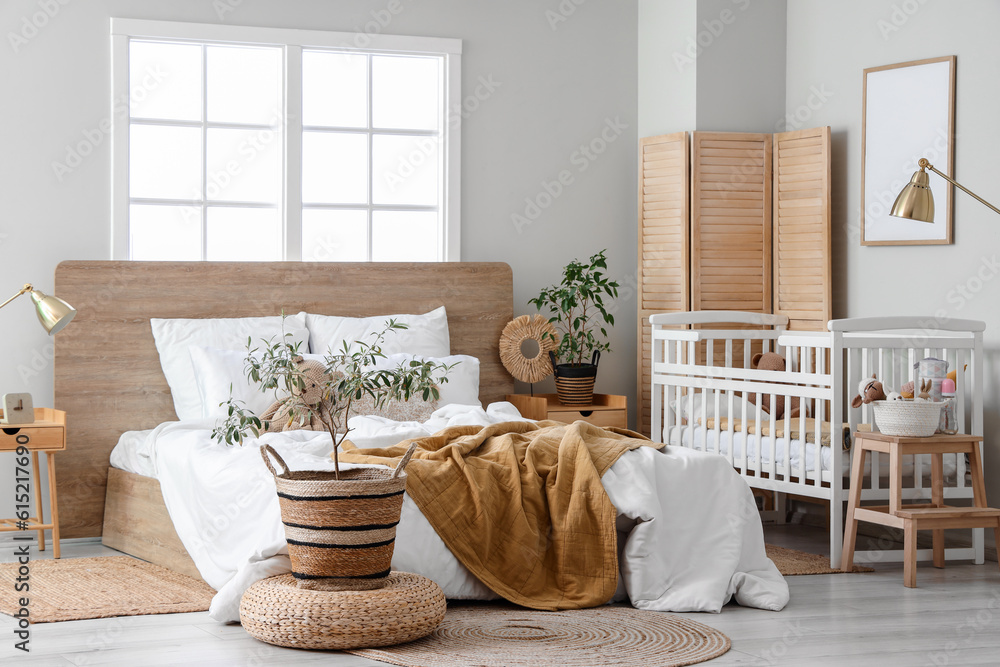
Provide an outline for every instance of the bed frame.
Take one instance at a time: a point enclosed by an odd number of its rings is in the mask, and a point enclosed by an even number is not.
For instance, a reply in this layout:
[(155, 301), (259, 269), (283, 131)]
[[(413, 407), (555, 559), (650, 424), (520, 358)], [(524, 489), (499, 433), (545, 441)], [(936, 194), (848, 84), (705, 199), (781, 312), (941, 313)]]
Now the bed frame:
[[(875, 374), (888, 387), (897, 388), (915, 377), (914, 363), (927, 356), (946, 359), (957, 372), (956, 410), (960, 432), (983, 435), (983, 321), (894, 317), (830, 320), (827, 332), (788, 332), (786, 316), (732, 311), (705, 311), (652, 315), (652, 389), (651, 432), (654, 440), (680, 444), (725, 455), (752, 488), (773, 492), (778, 503), (770, 518), (783, 523), (785, 495), (790, 494), (829, 501), (830, 559), (834, 569), (840, 566), (845, 501), (850, 487), (849, 473), (840, 474), (851, 457), (835, 435), (831, 435), (829, 468), (823, 471), (821, 451), (816, 449), (810, 469), (803, 454), (793, 467), (785, 437), (777, 443), (787, 449), (782, 466), (773, 455), (765, 463), (759, 455), (748, 458), (745, 447), (718, 448), (723, 436), (747, 442), (747, 423), (768, 424), (775, 434), (775, 419), (748, 402), (749, 395), (784, 397), (786, 407), (796, 396), (815, 419), (811, 427), (815, 442), (821, 442), (821, 424), (826, 423), (830, 434), (839, 434), (846, 422), (852, 434), (861, 424), (875, 425), (871, 407), (850, 408), (860, 380)], [(704, 425), (711, 415), (743, 408), (739, 431), (730, 419), (724, 431), (716, 419), (713, 428), (687, 433), (669, 405), (674, 400)], [(862, 501), (888, 501), (888, 467), (872, 456), (870, 482), (863, 491)], [(924, 482), (925, 465), (917, 459), (904, 498), (929, 500), (930, 490)], [(774, 351), (786, 358), (785, 372), (752, 370), (752, 353)], [(946, 558), (973, 559), (981, 565), (984, 557), (983, 531), (975, 528), (971, 548), (947, 549)], [(972, 488), (965, 480), (965, 457), (956, 457), (956, 485), (945, 488), (945, 498), (973, 498)], [(872, 556), (883, 561), (902, 560), (902, 550), (881, 552)], [(809, 427), (804, 410), (791, 427), (807, 434)], [(931, 549), (918, 551), (920, 559), (931, 559)], [(700, 411), (694, 400), (700, 394)]]
[(277, 263), (68, 261), (57, 266), (54, 292), (79, 310), (74, 322), (55, 338), (55, 406), (67, 413), (67, 450), (58, 459), (61, 535), (65, 538), (102, 536), (103, 544), (196, 577), (198, 573), (172, 527), (157, 480), (109, 468), (109, 456), (123, 431), (153, 428), (163, 422), (176, 420), (169, 388), (162, 373), (149, 322), (151, 317), (172, 318), (245, 317), (307, 312), (358, 317), (402, 313), (420, 313), (446, 306), (453, 354), (468, 354), (480, 359), (480, 398), (485, 405), (513, 392), (513, 380), (500, 363), (498, 345), (502, 329), (513, 317), (512, 269), (504, 263)]

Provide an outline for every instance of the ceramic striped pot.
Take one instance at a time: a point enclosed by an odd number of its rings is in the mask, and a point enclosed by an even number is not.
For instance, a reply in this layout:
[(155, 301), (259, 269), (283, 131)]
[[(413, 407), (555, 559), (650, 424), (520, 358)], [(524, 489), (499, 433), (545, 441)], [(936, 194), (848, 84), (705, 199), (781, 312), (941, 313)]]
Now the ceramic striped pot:
[[(300, 588), (327, 590), (371, 590), (386, 585), (390, 572), (396, 529), (399, 521), (406, 483), (405, 473), (382, 469), (360, 469), (342, 470), (338, 481), (333, 471), (290, 471), (274, 449), (266, 444), (261, 450), (263, 458), (274, 476), (293, 574)], [(275, 458), (285, 471), (279, 474), (268, 459), (269, 455)], [(399, 466), (405, 466), (408, 456)]]

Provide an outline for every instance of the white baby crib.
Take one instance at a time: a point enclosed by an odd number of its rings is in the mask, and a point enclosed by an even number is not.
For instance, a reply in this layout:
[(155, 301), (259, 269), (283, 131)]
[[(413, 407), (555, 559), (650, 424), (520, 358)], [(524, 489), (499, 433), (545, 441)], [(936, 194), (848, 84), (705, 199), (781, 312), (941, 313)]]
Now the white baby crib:
[[(850, 408), (860, 379), (876, 374), (886, 387), (898, 388), (906, 381), (916, 380), (915, 363), (928, 356), (946, 360), (957, 373), (956, 410), (960, 431), (982, 436), (982, 342), (983, 322), (949, 319), (895, 317), (830, 320), (827, 332), (788, 332), (786, 316), (732, 311), (703, 311), (652, 315), (652, 387), (651, 436), (658, 441), (725, 455), (751, 487), (774, 492), (776, 509), (764, 518), (783, 522), (785, 494), (795, 494), (829, 501), (830, 557), (832, 567), (840, 567), (844, 506), (849, 488), (851, 434), (859, 428), (875, 428), (871, 407)], [(872, 456), (861, 501), (888, 501), (888, 465)], [(972, 498), (964, 457), (945, 456), (953, 484), (944, 489), (946, 499)], [(929, 499), (929, 462), (913, 456), (907, 472), (911, 482), (903, 497)], [(767, 395), (772, 406), (780, 395), (788, 407), (796, 397), (801, 407), (798, 418), (780, 420), (762, 410), (760, 397)], [(983, 530), (974, 529), (972, 547), (948, 549), (945, 558), (983, 560)], [(785, 358), (785, 372), (751, 369), (753, 353), (773, 351)], [(857, 554), (857, 562), (902, 560), (902, 550)], [(930, 559), (930, 549), (918, 551), (919, 559)]]

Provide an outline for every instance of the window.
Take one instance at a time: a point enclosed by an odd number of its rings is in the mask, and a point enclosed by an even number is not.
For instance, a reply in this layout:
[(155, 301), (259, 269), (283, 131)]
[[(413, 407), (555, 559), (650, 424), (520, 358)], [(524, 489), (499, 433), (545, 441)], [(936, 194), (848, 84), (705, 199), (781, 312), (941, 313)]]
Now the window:
[(448, 110), (459, 106), (460, 50), (459, 40), (337, 33), (112, 19), (115, 133), (112, 253), (118, 259), (157, 260), (457, 261), (459, 250), (459, 131), (448, 122)]

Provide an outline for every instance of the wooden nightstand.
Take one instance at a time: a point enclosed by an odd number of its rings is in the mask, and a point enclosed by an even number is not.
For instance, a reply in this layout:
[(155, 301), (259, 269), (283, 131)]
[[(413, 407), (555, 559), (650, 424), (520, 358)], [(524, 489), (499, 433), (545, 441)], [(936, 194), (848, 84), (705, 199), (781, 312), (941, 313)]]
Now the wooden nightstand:
[[(66, 423), (65, 412), (48, 408), (34, 408), (35, 420), (32, 424), (14, 425), (0, 424), (0, 453), (15, 453), (21, 447), (30, 452), (34, 482), (34, 499), (38, 516), (26, 519), (27, 530), (38, 530), (39, 550), (45, 550), (45, 529), (52, 529), (53, 551), (54, 559), (60, 556), (56, 477), (53, 454), (66, 449), (65, 427)], [(48, 477), (51, 523), (44, 523), (41, 493), (39, 459), (38, 455), (40, 451), (45, 453)], [(18, 527), (19, 518), (9, 519), (0, 519), (0, 532), (26, 530)], [(27, 484), (17, 479), (15, 483), (15, 494), (27, 493)], [(23, 467), (19, 461), (14, 473), (17, 478), (26, 477), (18, 471), (26, 471), (26, 463)]]
[(560, 404), (556, 394), (543, 394), (531, 396), (520, 394), (506, 395), (505, 399), (514, 405), (524, 417), (537, 420), (552, 420), (569, 423), (579, 420), (583, 420), (600, 427), (614, 427), (627, 428), (627, 400), (626, 396), (594, 394), (592, 405), (581, 405), (567, 406)]

